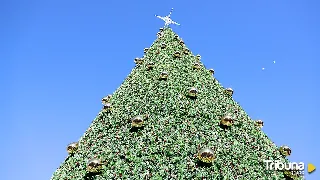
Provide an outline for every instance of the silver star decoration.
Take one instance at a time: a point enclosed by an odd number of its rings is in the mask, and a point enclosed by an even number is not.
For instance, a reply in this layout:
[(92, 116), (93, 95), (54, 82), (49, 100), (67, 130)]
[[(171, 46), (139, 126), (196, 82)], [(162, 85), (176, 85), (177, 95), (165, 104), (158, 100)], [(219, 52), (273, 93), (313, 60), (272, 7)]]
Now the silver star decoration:
[(165, 20), (165, 27), (169, 26), (170, 24), (181, 25), (171, 19), (171, 17), (170, 17), (172, 13), (173, 9), (174, 8), (172, 8), (169, 14), (170, 15), (168, 15), (164, 17), (158, 15), (154, 15), (157, 17), (163, 20), (164, 22)]

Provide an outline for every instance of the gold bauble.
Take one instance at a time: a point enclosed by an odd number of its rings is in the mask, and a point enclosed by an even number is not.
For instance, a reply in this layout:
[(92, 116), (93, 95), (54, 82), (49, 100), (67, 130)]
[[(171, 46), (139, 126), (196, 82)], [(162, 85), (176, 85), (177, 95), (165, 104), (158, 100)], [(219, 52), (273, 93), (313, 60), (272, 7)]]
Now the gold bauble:
[(233, 90), (232, 88), (226, 88), (225, 91), (229, 96), (232, 96), (234, 91)]
[(112, 108), (112, 107), (110, 103), (106, 103), (103, 107), (103, 110), (106, 112), (110, 112)]
[(162, 49), (166, 48), (166, 44), (165, 43), (161, 43), (161, 47)]
[(102, 165), (103, 165), (101, 161), (97, 159), (90, 159), (87, 163), (87, 171), (91, 172), (92, 173), (96, 173), (101, 171), (102, 167)]
[(164, 73), (163, 71), (160, 75), (160, 79), (167, 79), (168, 77), (168, 73), (164, 71)]
[(179, 56), (181, 55), (179, 51), (177, 51), (173, 54), (175, 58), (181, 57)]
[(150, 70), (154, 67), (154, 63), (153, 62), (149, 62), (147, 65), (147, 69)]
[(189, 89), (189, 94), (187, 94), (191, 97), (197, 97), (198, 91), (195, 87), (193, 87)]
[(215, 71), (214, 70), (214, 69), (209, 69), (209, 71), (213, 76)]
[(189, 54), (190, 50), (189, 49), (185, 49), (184, 52), (184, 54)]
[(201, 67), (202, 66), (198, 63), (194, 63), (193, 68), (194, 69), (200, 69)]
[(67, 147), (67, 150), (68, 154), (74, 154), (78, 149), (78, 143), (76, 142), (72, 142), (74, 143), (70, 143)]
[(197, 60), (200, 60), (201, 59), (201, 55), (197, 54), (196, 56)]
[(142, 127), (144, 123), (143, 117), (141, 116), (137, 116), (133, 118), (132, 117), (131, 123), (132, 121), (132, 127)]
[(181, 39), (179, 42), (180, 46), (181, 45), (185, 44), (183, 40)]
[(285, 145), (283, 147), (282, 145), (279, 149), (280, 153), (284, 156), (290, 156), (291, 155), (291, 151), (290, 147), (289, 147)]
[(163, 32), (158, 32), (157, 35), (158, 38), (161, 38), (163, 34)]
[(234, 120), (232, 116), (230, 115), (225, 115), (221, 120), (221, 124), (225, 126), (232, 126), (234, 122)]
[(264, 126), (264, 122), (261, 120), (257, 120), (256, 123), (258, 127), (262, 128)]
[(206, 163), (212, 163), (215, 158), (215, 155), (213, 150), (209, 148), (205, 148), (201, 149), (198, 153), (198, 159), (203, 162)]
[(135, 58), (134, 61), (136, 64), (142, 64), (143, 63), (143, 59), (141, 58)]
[(103, 105), (107, 104), (111, 98), (112, 96), (113, 95), (108, 95), (105, 97), (101, 99), (103, 100), (101, 100)]
[(146, 52), (150, 49), (148, 48), (144, 48), (144, 53), (148, 53)]

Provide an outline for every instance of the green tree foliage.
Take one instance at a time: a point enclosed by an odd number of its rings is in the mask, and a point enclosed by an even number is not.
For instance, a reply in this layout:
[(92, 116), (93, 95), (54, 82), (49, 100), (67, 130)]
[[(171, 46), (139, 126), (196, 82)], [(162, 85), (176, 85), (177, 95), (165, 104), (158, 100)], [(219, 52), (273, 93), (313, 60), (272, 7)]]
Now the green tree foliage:
[[(214, 77), (212, 70), (206, 69), (200, 61), (201, 57), (193, 55), (187, 48), (182, 40), (169, 28), (159, 30), (158, 37), (151, 47), (145, 49), (145, 55), (135, 60), (136, 66), (113, 95), (104, 100), (107, 105), (101, 111), (78, 142), (78, 146), (69, 155), (53, 175), (52, 180), (87, 179), (103, 180), (108, 179), (243, 179), (247, 180), (268, 179), (282, 179), (287, 176), (282, 171), (267, 171), (264, 159), (287, 161), (280, 153), (277, 146), (265, 135), (257, 125), (233, 99), (230, 92), (226, 91)], [(198, 157), (198, 151), (203, 148), (209, 148), (213, 149), (215, 160), (211, 163), (201, 162)], [(94, 158), (101, 161), (101, 169), (98, 173), (88, 172), (87, 161)], [(234, 120), (229, 127), (221, 127), (221, 121), (226, 114)], [(194, 97), (190, 96), (190, 88), (194, 88)], [(132, 127), (140, 123), (141, 127)]]

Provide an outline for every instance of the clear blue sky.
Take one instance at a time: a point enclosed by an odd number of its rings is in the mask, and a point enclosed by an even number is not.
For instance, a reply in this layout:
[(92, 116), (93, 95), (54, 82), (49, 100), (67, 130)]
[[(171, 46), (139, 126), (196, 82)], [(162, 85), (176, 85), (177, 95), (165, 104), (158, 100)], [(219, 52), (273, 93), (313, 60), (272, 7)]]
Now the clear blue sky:
[[(67, 155), (66, 144), (76, 141), (81, 137), (101, 108), (100, 98), (115, 91), (134, 67), (134, 58), (143, 55), (143, 49), (150, 46), (155, 39), (159, 28), (163, 26), (163, 22), (153, 15), (167, 15), (171, 8), (175, 8), (171, 18), (183, 25), (172, 27), (185, 41), (194, 54), (201, 54), (203, 62), (207, 68), (215, 68), (216, 76), (223, 86), (233, 88), (235, 92), (234, 97), (253, 119), (262, 119), (265, 123), (264, 130), (277, 145), (288, 144), (292, 149), (290, 160), (314, 164), (320, 168), (319, 121), (319, 73), (318, 69), (320, 56), (320, 2), (315, 0), (294, 0), (192, 1), (132, 1), (94, 0), (90, 1), (60, 0), (53, 1), (33, 0), (25, 1), (12, 0), (0, 2), (0, 82), (1, 100), (0, 105), (1, 119), (1, 180), (44, 180), (49, 178)], [(318, 179), (320, 175), (319, 170), (306, 179)]]

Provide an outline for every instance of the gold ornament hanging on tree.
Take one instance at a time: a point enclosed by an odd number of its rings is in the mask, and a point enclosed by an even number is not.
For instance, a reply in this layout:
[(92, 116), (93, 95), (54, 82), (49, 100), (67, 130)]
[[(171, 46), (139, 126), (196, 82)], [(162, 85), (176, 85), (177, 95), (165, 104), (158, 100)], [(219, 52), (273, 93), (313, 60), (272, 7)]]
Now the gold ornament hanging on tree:
[(168, 73), (164, 71), (164, 73), (163, 71), (160, 75), (160, 79), (165, 80), (168, 78)]
[(196, 57), (199, 62), (201, 59), (201, 55), (197, 54)]
[(74, 154), (78, 149), (78, 143), (76, 142), (72, 142), (74, 143), (70, 143), (67, 147), (67, 150), (68, 154)]
[(290, 147), (289, 147), (285, 145), (283, 147), (282, 145), (279, 149), (280, 153), (284, 156), (290, 156), (291, 155), (291, 151)]
[(103, 105), (107, 104), (110, 100), (112, 96), (113, 95), (108, 95), (105, 97), (101, 99), (103, 100), (101, 100)]
[(232, 126), (234, 124), (234, 120), (232, 116), (230, 115), (225, 115), (221, 120), (221, 124), (225, 126)]
[(164, 43), (162, 43), (161, 46), (162, 49), (166, 48), (166, 44)]
[(87, 171), (93, 173), (97, 173), (101, 171), (102, 169), (102, 165), (103, 165), (101, 161), (97, 159), (92, 159), (88, 161), (87, 164)]
[(138, 128), (143, 126), (144, 122), (143, 117), (141, 116), (137, 116), (133, 118), (132, 117), (131, 123), (132, 121), (132, 127), (134, 127)]
[(177, 58), (181, 57), (181, 55), (179, 51), (177, 51), (173, 54), (175, 58)]
[(163, 37), (163, 32), (158, 32), (157, 35), (158, 39), (159, 38)]
[(154, 63), (153, 62), (149, 62), (147, 65), (147, 69), (149, 70), (153, 69), (154, 65)]
[(193, 98), (197, 97), (198, 93), (198, 91), (195, 87), (191, 87), (193, 88), (190, 88), (188, 94), (189, 92), (188, 96), (189, 94), (189, 97), (193, 97)]
[(206, 163), (212, 163), (214, 161), (215, 157), (214, 151), (212, 149), (208, 148), (205, 148), (201, 149), (198, 153), (198, 159), (203, 162)]
[(264, 122), (261, 120), (257, 120), (256, 123), (258, 127), (262, 128), (264, 126)]
[(134, 62), (136, 63), (134, 64), (142, 64), (143, 63), (143, 59), (141, 58), (135, 58)]
[(201, 67), (202, 66), (198, 63), (194, 63), (193, 68), (194, 69), (200, 69)]
[(190, 50), (189, 49), (185, 49), (184, 52), (184, 54), (187, 54), (185, 55), (189, 54)]
[(185, 44), (183, 40), (181, 39), (179, 42), (180, 45), (184, 45)]
[(234, 92), (232, 88), (226, 88), (225, 91), (229, 96), (232, 96)]
[(215, 73), (214, 69), (209, 69), (209, 73), (210, 71), (211, 75), (214, 75), (214, 71)]
[(103, 111), (106, 112), (111, 112), (112, 108), (111, 104), (110, 103), (106, 103), (103, 107)]

